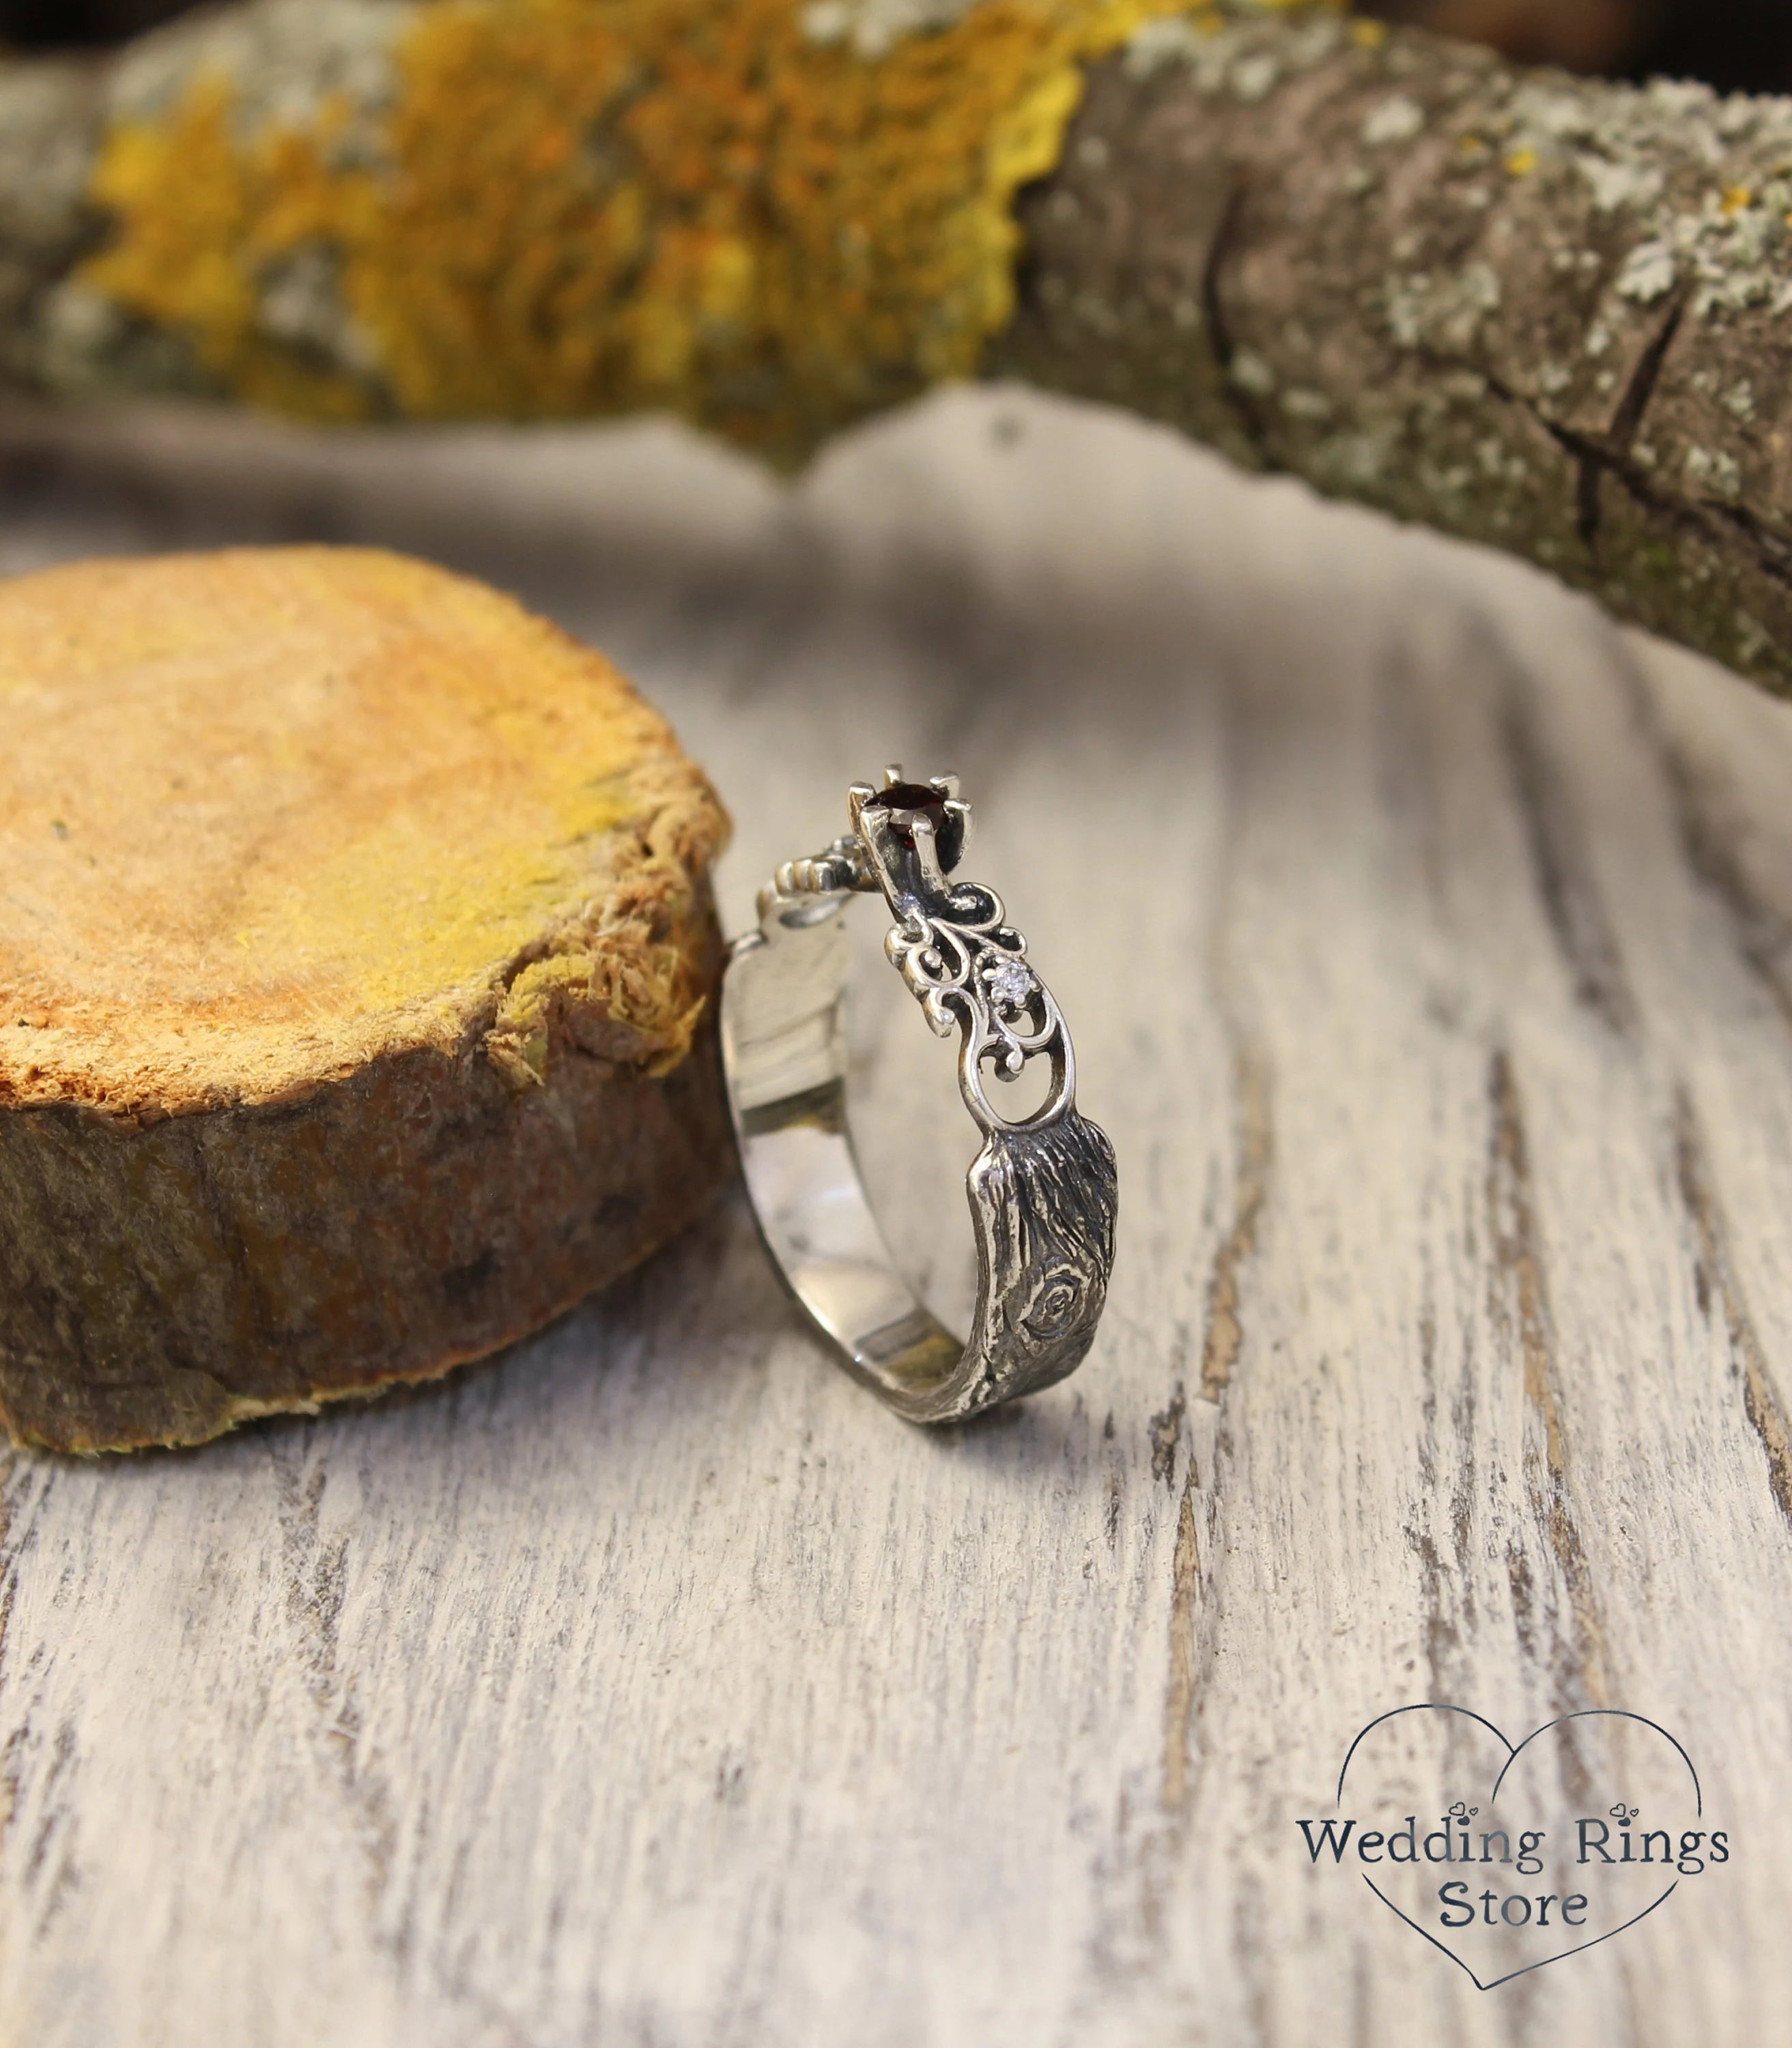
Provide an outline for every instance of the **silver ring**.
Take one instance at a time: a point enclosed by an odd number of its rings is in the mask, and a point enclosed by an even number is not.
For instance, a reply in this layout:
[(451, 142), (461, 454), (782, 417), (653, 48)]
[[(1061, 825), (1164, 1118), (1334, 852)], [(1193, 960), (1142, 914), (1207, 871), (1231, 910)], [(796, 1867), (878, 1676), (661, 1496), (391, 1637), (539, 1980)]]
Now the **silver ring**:
[[(892, 766), (882, 790), (855, 783), (848, 794), (851, 831), (814, 857), (786, 863), (758, 898), (759, 928), (734, 943), (725, 971), (720, 1018), (725, 1077), (747, 1188), (764, 1241), (791, 1290), (853, 1374), (901, 1414), (916, 1422), (952, 1422), (1065, 1378), (1087, 1355), (1104, 1303), (1115, 1251), (1118, 1175), (1107, 1135), (1076, 1110), (1072, 1042), (1056, 1001), (1026, 960), (1025, 941), (989, 887), (947, 880), (970, 844), (972, 819), (952, 775), (911, 785)], [(979, 1249), (979, 1289), (970, 1340), (962, 1343), (930, 1313), (898, 1270), (866, 1195), (846, 1119), (844, 1007), (850, 960), (842, 912), (857, 894), (881, 890), (894, 918), (885, 948), (937, 1036), (960, 1033), (958, 1080), (965, 1106), (985, 1135), (965, 1183)], [(1014, 1081), (1036, 1057), (1050, 1061), (1051, 1092), (1038, 1110), (1010, 1121), (990, 1100), (989, 1078)]]

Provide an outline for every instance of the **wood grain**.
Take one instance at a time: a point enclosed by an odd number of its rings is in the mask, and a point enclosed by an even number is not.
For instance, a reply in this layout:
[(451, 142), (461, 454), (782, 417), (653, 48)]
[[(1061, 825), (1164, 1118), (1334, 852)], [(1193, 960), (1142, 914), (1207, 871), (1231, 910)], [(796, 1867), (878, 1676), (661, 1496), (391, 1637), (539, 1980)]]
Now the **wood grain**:
[[(960, 770), (979, 808), (979, 870), (1000, 886), (1076, 1030), (1083, 1096), (1120, 1154), (1124, 1226), (1104, 1336), (1075, 1379), (987, 1425), (928, 1435), (883, 1415), (795, 1324), (736, 1200), (598, 1305), (447, 1391), (249, 1431), (201, 1452), (87, 1465), (21, 1454), (6, 1466), (0, 1609), (0, 2041), (43, 2048), (204, 2044), (941, 2043), (1744, 2043), (1775, 2038), (1786, 2008), (1792, 1437), (1792, 722), (1730, 677), (1634, 638), (1529, 572), (1226, 471), (1146, 430), (1005, 393), (950, 398), (844, 445), (789, 496), (664, 431), (335, 444), (165, 417), (113, 429), (9, 425), (0, 562), (248, 529), (379, 538), (486, 572), (604, 643), (668, 712), (739, 821), (721, 890), (737, 925), (762, 869), (831, 834), (846, 782), (890, 760)], [(1487, 1995), (1385, 1914), (1369, 1918), (1309, 1868), (1292, 1820), (1325, 1801), (1349, 1738), (1375, 1712), (1422, 1698), (1458, 1699), (1515, 1730), (1579, 1705), (1622, 1705), (1674, 1728), (1735, 1833), (1733, 1863), (1619, 1941)], [(867, 926), (860, 1134), (902, 1251), (962, 1313), (972, 1266), (954, 1179), (972, 1148), (942, 1049), (898, 999)]]

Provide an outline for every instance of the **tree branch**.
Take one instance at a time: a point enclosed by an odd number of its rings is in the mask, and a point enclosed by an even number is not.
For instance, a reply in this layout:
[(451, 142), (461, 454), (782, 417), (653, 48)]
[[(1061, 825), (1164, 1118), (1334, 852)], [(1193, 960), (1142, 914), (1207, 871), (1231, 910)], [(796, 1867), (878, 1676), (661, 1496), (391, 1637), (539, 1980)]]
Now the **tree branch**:
[(29, 64), (0, 72), (0, 367), (52, 392), (200, 390), (334, 417), (568, 415), (665, 407), (774, 455), (800, 454), (844, 425), (950, 377), (993, 370), (1162, 420), (1244, 463), (1526, 557), (1596, 595), (1612, 610), (1792, 692), (1792, 100), (1720, 99), (1696, 86), (1619, 87), (1517, 70), (1472, 47), (1297, 9), (1181, 14), (1080, 0), (692, 0), (645, 9), (615, 0), (480, 0), (440, 10), (394, 0), (254, 1), (147, 39), (102, 72)]
[[(1717, 99), (1696, 87), (1632, 89), (1517, 72), (1472, 49), (1410, 35), (1364, 50), (1344, 34), (1261, 22), (1202, 38), (1167, 24), (1095, 69), (1058, 170), (1022, 200), (1028, 254), (1018, 316), (995, 358), (1014, 374), (1161, 417), (1245, 462), (1298, 473), (1321, 490), (1524, 555), (1599, 595), (1614, 611), (1701, 649), (1782, 691), (1792, 683), (1792, 557), (1784, 388), (1792, 278), (1792, 103)], [(1243, 386), (1255, 401), (1247, 433), (1229, 396)]]

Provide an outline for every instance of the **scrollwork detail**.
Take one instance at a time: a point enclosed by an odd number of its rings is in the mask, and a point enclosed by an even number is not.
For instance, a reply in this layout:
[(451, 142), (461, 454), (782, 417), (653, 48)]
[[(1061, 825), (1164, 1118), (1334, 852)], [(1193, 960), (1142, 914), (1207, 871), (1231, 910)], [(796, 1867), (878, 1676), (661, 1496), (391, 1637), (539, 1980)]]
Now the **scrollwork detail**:
[[(1027, 961), (1023, 934), (1007, 922), (1003, 904), (994, 890), (983, 885), (962, 883), (930, 904), (910, 899), (886, 937), (886, 950), (937, 1036), (960, 1031), (960, 1080), (968, 1107), (987, 1131), (1036, 1127), (1061, 1117), (1073, 1098), (1073, 1076), (1069, 1036), (1056, 1000)], [(999, 1079), (1013, 1081), (1034, 1057), (1047, 1057), (1053, 1062), (1053, 1084), (1048, 1102), (1027, 1118), (1011, 1120), (995, 1107), (984, 1088), (985, 1069), (992, 1068)]]

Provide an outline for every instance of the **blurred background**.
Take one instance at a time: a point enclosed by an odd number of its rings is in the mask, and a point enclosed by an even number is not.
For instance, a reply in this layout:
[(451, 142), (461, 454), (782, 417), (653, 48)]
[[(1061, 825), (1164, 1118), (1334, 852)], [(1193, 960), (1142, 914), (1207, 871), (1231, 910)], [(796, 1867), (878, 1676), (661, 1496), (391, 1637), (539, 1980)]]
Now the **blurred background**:
[[(1627, 76), (1661, 75), (1700, 78), (1725, 91), (1792, 91), (1792, 0), (1375, 0), (1356, 10), (1488, 44), (1522, 62), (1558, 64), (1574, 71)], [(0, 41), (19, 50), (104, 47), (191, 9), (191, 0), (0, 0)]]

